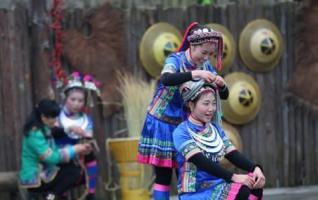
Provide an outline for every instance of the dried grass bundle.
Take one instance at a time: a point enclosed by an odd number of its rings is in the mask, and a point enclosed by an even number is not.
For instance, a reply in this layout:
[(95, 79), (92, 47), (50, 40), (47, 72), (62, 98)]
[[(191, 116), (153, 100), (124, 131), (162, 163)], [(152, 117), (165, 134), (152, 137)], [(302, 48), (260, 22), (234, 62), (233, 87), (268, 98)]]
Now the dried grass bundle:
[(155, 81), (147, 82), (144, 80), (126, 73), (127, 74), (119, 74), (118, 78), (120, 83), (118, 89), (122, 96), (122, 100), (125, 116), (127, 123), (128, 133), (130, 137), (139, 137), (141, 132), (147, 109), (151, 100), (152, 99), (156, 84)]

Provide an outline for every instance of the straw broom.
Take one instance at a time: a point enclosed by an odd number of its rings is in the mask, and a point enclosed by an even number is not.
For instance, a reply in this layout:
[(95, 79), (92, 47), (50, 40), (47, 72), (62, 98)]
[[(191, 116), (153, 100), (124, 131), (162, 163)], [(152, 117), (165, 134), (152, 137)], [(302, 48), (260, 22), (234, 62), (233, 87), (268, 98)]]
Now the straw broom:
[[(128, 130), (128, 137), (140, 137), (144, 121), (146, 116), (147, 108), (153, 96), (156, 84), (156, 81), (147, 82), (144, 80), (126, 73), (118, 73), (119, 85), (118, 89), (122, 97), (122, 102)], [(152, 168), (148, 166), (141, 165), (143, 172), (141, 178), (142, 183), (143, 187), (149, 189), (153, 182), (154, 177), (153, 176)]]
[(141, 78), (135, 77), (129, 74), (119, 74), (118, 78), (119, 80), (119, 91), (122, 96), (122, 102), (125, 116), (127, 124), (128, 133), (129, 137), (139, 137), (142, 130), (142, 128), (146, 114), (147, 108), (153, 96), (156, 84), (155, 81), (147, 82)]

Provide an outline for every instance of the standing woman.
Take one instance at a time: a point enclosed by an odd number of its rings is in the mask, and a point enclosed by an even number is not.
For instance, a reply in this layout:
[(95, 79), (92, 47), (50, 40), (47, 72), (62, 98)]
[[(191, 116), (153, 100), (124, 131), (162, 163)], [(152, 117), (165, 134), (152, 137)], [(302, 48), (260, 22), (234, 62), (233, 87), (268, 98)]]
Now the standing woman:
[(79, 155), (88, 153), (91, 149), (90, 145), (84, 144), (68, 145), (62, 148), (57, 147), (51, 133), (51, 129), (55, 126), (57, 116), (59, 115), (60, 111), (59, 105), (55, 101), (44, 99), (39, 102), (38, 106), (35, 107), (29, 119), (24, 126), (24, 135), (22, 145), (22, 153), (21, 166), (19, 174), (19, 178), (20, 184), (31, 192), (47, 193), (46, 200), (54, 200), (56, 197), (61, 195), (75, 185), (76, 182), (80, 180), (81, 174), (81, 168), (75, 165), (70, 161)]
[(175, 155), (175, 149), (173, 144), (172, 133), (179, 123), (183, 121), (184, 115), (182, 109), (183, 102), (178, 89), (179, 85), (187, 81), (193, 80), (202, 79), (208, 82), (213, 82), (217, 85), (221, 98), (226, 99), (228, 95), (228, 90), (222, 77), (218, 76), (216, 72), (209, 61), (209, 57), (216, 54), (217, 60), (217, 67), (219, 71), (221, 67), (221, 60), (223, 44), (222, 35), (208, 27), (194, 22), (188, 27), (183, 39), (181, 46), (177, 52), (167, 57), (162, 71), (159, 83), (152, 101), (148, 109), (139, 144), (138, 155), (138, 162), (154, 166), (155, 172), (155, 183), (153, 187), (153, 198), (156, 200), (168, 200), (173, 168), (177, 167)]
[[(178, 178), (178, 191), (180, 200), (191, 200), (195, 199), (206, 200), (256, 200), (262, 198), (262, 190), (265, 184), (265, 178), (260, 167), (249, 160), (240, 153), (231, 143), (220, 126), (216, 116), (219, 112), (218, 107), (220, 103), (216, 92), (214, 84), (207, 84), (203, 81), (195, 82), (190, 81), (184, 84), (181, 88), (182, 96), (190, 112), (188, 119), (180, 124), (173, 133), (173, 139), (177, 152), (178, 170), (180, 175)], [(218, 162), (225, 157), (233, 164), (246, 172), (241, 174), (233, 173), (223, 168)]]

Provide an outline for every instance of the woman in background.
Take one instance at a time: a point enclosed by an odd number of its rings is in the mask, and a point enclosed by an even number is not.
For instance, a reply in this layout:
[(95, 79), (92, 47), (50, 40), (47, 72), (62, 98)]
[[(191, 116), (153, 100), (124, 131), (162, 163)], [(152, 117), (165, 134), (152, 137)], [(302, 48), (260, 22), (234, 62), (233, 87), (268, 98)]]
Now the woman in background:
[(34, 108), (30, 117), (24, 126), (24, 135), (22, 145), (22, 150), (21, 167), (19, 175), (20, 184), (31, 192), (46, 193), (46, 200), (52, 200), (56, 199), (56, 196), (60, 196), (65, 192), (74, 186), (76, 182), (80, 180), (81, 174), (81, 167), (74, 165), (71, 161), (77, 156), (85, 154), (91, 151), (90, 145), (86, 144), (67, 145), (62, 148), (58, 148), (51, 134), (51, 130), (55, 125), (57, 116), (59, 115), (60, 111), (59, 105), (53, 100), (44, 99), (40, 101), (38, 105)]

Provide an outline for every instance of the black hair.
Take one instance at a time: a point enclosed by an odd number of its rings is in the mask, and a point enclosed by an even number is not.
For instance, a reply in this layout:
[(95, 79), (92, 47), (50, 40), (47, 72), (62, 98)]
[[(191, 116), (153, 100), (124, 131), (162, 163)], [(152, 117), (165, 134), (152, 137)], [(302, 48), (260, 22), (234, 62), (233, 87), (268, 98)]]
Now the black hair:
[(191, 111), (189, 105), (190, 102), (194, 103), (195, 106), (200, 98), (201, 98), (202, 94), (203, 93), (200, 94), (192, 100), (188, 101), (189, 102), (184, 102), (183, 107), (183, 111), (184, 109), (185, 113), (190, 113)]
[[(202, 96), (202, 95), (206, 93), (201, 93), (199, 94), (193, 99), (187, 102), (184, 102), (183, 106), (183, 110), (187, 113), (190, 113), (191, 111), (188, 104), (190, 103), (188, 102), (192, 102), (195, 106), (196, 105), (198, 101)], [(213, 90), (215, 89), (211, 86), (206, 84), (202, 87), (205, 88), (212, 88)]]
[(57, 102), (53, 100), (47, 99), (42, 99), (38, 104), (38, 105), (34, 107), (28, 119), (24, 125), (23, 130), (24, 135), (26, 135), (27, 136), (30, 130), (34, 128), (41, 129), (41, 130), (44, 134), (44, 124), (41, 118), (42, 115), (49, 118), (54, 118), (58, 116), (60, 112), (60, 108)]
[(85, 92), (84, 88), (80, 87), (73, 87), (68, 89), (64, 92), (65, 94), (66, 99), (70, 94), (71, 92), (75, 91), (79, 91), (83, 92), (84, 96), (86, 95)]

